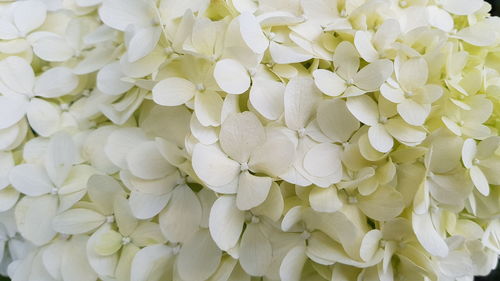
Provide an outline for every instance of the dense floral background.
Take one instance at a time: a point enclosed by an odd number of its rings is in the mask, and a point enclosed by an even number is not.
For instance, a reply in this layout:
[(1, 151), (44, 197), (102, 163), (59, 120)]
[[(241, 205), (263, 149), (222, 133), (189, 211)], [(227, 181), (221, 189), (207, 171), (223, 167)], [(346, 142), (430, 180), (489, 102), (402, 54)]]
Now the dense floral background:
[[(476, 278), (476, 280), (497, 281), (499, 281), (500, 279), (500, 271), (498, 268), (496, 271), (492, 272), (489, 276)], [(488, 0), (486, 1), (490, 2), (493, 6), (492, 14), (495, 15), (500, 16), (500, 0)], [(10, 279), (6, 278), (0, 276), (0, 281), (4, 280), (8, 280)]]

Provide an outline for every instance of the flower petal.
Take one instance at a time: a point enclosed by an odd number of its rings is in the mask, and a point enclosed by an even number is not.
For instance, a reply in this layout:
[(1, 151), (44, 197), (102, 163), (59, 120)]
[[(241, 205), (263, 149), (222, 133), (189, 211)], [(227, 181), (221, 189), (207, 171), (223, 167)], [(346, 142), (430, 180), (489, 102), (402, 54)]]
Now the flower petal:
[(317, 122), (322, 132), (334, 142), (346, 142), (356, 130), (358, 130), (360, 125), (358, 121), (351, 113), (348, 109), (345, 102), (340, 99), (335, 99), (322, 102), (317, 109)]
[(161, 81), (155, 85), (152, 91), (153, 96), (153, 100), (158, 104), (166, 106), (176, 106), (181, 105), (185, 103), (194, 97), (197, 91), (195, 85), (191, 82), (185, 79), (176, 77), (170, 77), (172, 78), (167, 78)]
[(242, 267), (247, 273), (253, 276), (263, 276), (266, 272), (272, 259), (272, 249), (271, 244), (262, 231), (258, 223), (252, 223), (247, 225), (247, 227), (242, 237), (239, 250), (240, 252), (239, 260)]
[(239, 62), (233, 59), (224, 59), (217, 62), (214, 69), (214, 77), (217, 83), (222, 90), (228, 93), (233, 94), (241, 94), (245, 92), (250, 86), (251, 81), (248, 73), (244, 66)]
[(49, 193), (52, 189), (54, 187), (51, 181), (43, 167), (35, 164), (21, 164), (11, 169), (9, 177), (10, 182), (14, 188), (20, 192), (29, 196), (38, 196)]
[(325, 94), (333, 97), (341, 95), (347, 88), (346, 81), (339, 76), (335, 73), (328, 70), (322, 69), (316, 69), (312, 74), (314, 78), (315, 85)]
[(264, 128), (259, 120), (252, 112), (247, 111), (242, 113), (237, 113), (229, 115), (222, 124), (219, 138), (221, 147), (226, 154), (240, 163), (244, 163), (248, 161), (251, 153), (255, 149), (265, 141), (265, 132)]
[(365, 95), (354, 97), (348, 98), (346, 103), (347, 107), (352, 114), (361, 122), (368, 125), (373, 126), (378, 124), (379, 115), (377, 103), (373, 99)]
[(475, 165), (473, 165), (469, 170), (470, 176), (474, 185), (477, 189), (482, 195), (487, 196), (489, 195), (490, 189), (488, 181), (486, 177), (479, 167)]
[(423, 247), (431, 254), (435, 256), (441, 257), (445, 257), (448, 255), (449, 249), (446, 243), (441, 235), (437, 232), (435, 227), (432, 222), (430, 214), (427, 211), (426, 213), (419, 215), (415, 213), (412, 214), (412, 223), (413, 229), (418, 240)]
[(105, 222), (105, 217), (101, 214), (95, 211), (89, 209), (79, 208), (75, 208), (66, 211), (55, 216), (52, 222), (52, 226), (54, 230), (60, 233), (73, 235), (85, 233), (95, 229), (101, 225)]
[(261, 177), (252, 175), (247, 171), (241, 174), (239, 178), (238, 186), (238, 190), (236, 198), (236, 203), (237, 207), (241, 210), (248, 210), (257, 206), (263, 203), (267, 197), (272, 183), (272, 179), (268, 177)]
[(183, 245), (179, 253), (177, 260), (177, 267), (180, 277), (184, 280), (208, 280), (211, 275), (215, 272), (219, 265), (221, 259), (222, 253), (212, 239), (208, 230), (202, 229), (196, 233), (187, 241)]
[(52, 218), (56, 215), (57, 209), (57, 198), (51, 195), (46, 195), (38, 197), (23, 197), (18, 203), (15, 210), (15, 214), (18, 230), (23, 236), (25, 238), (36, 245), (43, 245), (49, 242), (56, 234), (52, 227)]
[(220, 249), (226, 251), (234, 247), (238, 241), (244, 225), (244, 212), (240, 211), (236, 206), (236, 201), (234, 196), (221, 196), (216, 200), (211, 209), (209, 221), (209, 229), (212, 237)]
[(197, 175), (205, 182), (210, 185), (217, 186), (221, 186), (229, 183), (238, 176), (240, 169), (239, 163), (228, 158), (217, 146), (213, 145), (209, 146), (201, 144), (197, 144), (193, 149), (192, 160), (193, 168)]

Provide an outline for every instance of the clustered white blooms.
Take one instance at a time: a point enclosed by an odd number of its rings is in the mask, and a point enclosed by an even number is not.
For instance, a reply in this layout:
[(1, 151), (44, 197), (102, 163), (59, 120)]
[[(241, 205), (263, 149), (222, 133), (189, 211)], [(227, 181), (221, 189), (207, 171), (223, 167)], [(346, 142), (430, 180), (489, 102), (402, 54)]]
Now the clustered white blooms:
[(496, 267), (500, 248), (500, 18), (489, 16), (490, 5), (481, 0), (45, 0), (1, 1), (0, 13), (0, 273), (18, 281), (119, 281), (200, 280), (467, 281)]

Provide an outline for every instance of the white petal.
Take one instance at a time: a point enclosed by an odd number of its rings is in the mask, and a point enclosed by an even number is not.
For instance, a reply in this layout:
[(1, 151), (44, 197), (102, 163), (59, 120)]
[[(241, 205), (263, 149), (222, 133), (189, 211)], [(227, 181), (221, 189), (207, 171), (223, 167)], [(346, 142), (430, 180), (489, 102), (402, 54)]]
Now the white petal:
[(34, 89), (34, 93), (39, 96), (50, 98), (54, 98), (62, 96), (67, 94), (74, 90), (78, 86), (79, 80), (77, 76), (68, 68), (64, 67), (54, 67), (42, 73), (37, 79)]
[(268, 79), (255, 78), (252, 82), (252, 86), (250, 92), (249, 100), (254, 108), (258, 111), (261, 115), (270, 120), (276, 120), (280, 117), (283, 112), (284, 108), (283, 100), (285, 87), (283, 83)]
[(196, 231), (199, 227), (201, 220), (202, 212), (201, 205), (198, 198), (192, 190), (186, 185), (182, 185), (173, 190), (172, 199), (165, 210), (159, 215), (159, 222), (161, 230), (166, 239), (172, 242), (182, 242), (188, 240)]
[(213, 144), (219, 140), (218, 132), (217, 128), (213, 127), (208, 127), (201, 125), (197, 118), (195, 114), (194, 113), (191, 117), (190, 125), (191, 133), (200, 143), (207, 145)]
[(377, 51), (374, 47), (371, 41), (372, 40), (372, 36), (369, 31), (364, 31), (360, 30), (355, 33), (354, 40), (354, 44), (361, 57), (368, 62), (372, 62), (378, 59), (379, 55)]
[(118, 256), (116, 255), (103, 256), (96, 253), (95, 249), (96, 247), (96, 243), (102, 239), (102, 235), (110, 231), (110, 224), (105, 224), (95, 232), (91, 235), (87, 243), (86, 252), (87, 257), (90, 265), (95, 272), (102, 276), (113, 276), (116, 267)]
[(408, 91), (416, 90), (425, 85), (428, 79), (428, 74), (429, 70), (426, 60), (420, 57), (412, 58), (402, 63), (399, 69), (399, 73), (397, 73), (399, 82), (404, 89)]
[(119, 62), (113, 62), (101, 68), (97, 74), (96, 81), (96, 85), (99, 90), (104, 93), (110, 95), (118, 95), (124, 93), (133, 87), (133, 83), (122, 81), (121, 78), (125, 76), (121, 71), (121, 67)]
[(210, 91), (203, 92), (205, 93), (196, 94), (195, 98), (195, 102), (194, 111), (199, 122), (204, 126), (216, 126), (220, 125), (221, 120), (221, 116), (223, 101), (221, 97), (218, 93)]
[(187, 241), (183, 245), (179, 253), (177, 260), (177, 267), (180, 277), (184, 280), (207, 280), (216, 270), (219, 265), (221, 259), (222, 253), (212, 239), (208, 230), (200, 230)]
[(405, 99), (397, 105), (397, 110), (400, 115), (408, 124), (416, 126), (420, 126), (424, 124), (430, 112), (430, 105), (425, 105), (427, 104), (422, 105), (411, 99)]
[(71, 136), (63, 132), (59, 132), (52, 136), (49, 142), (46, 157), (44, 162), (47, 173), (52, 181), (56, 186), (61, 186), (68, 176), (71, 170), (73, 165), (77, 162), (78, 152), (76, 146), (71, 137)]
[(359, 56), (353, 44), (347, 41), (343, 41), (336, 47), (335, 52), (333, 58), (334, 65), (336, 69), (336, 71), (342, 78), (347, 80), (353, 78), (357, 72), (360, 64), (359, 60)]
[(347, 107), (352, 114), (361, 122), (368, 125), (373, 126), (378, 124), (379, 118), (378, 107), (376, 102), (368, 96), (364, 95), (362, 96), (352, 97), (348, 98), (346, 103)]
[(16, 26), (19, 30), (22, 35), (25, 36), (31, 31), (37, 28), (43, 24), (45, 20), (46, 16), (46, 6), (40, 1), (23, 1), (21, 2), (16, 2), (14, 10), (14, 22)]
[(39, 39), (32, 43), (33, 50), (34, 54), (43, 60), (51, 62), (63, 62), (69, 59), (73, 56), (75, 51), (72, 48), (65, 40), (64, 38), (59, 35), (55, 34), (50, 34)]
[(131, 192), (130, 194), (129, 201), (130, 207), (134, 216), (139, 219), (149, 219), (153, 217), (162, 211), (166, 205), (171, 197), (171, 193), (164, 194), (160, 195), (143, 193), (139, 192)]
[(399, 103), (403, 101), (405, 97), (403, 91), (399, 88), (395, 88), (386, 83), (385, 83), (381, 86), (380, 91), (383, 97), (390, 101), (394, 103)]
[(134, 34), (128, 45), (128, 54), (127, 52), (129, 62), (134, 62), (148, 55), (156, 46), (159, 40), (162, 33), (162, 30), (160, 26), (149, 26), (134, 31)]
[(337, 189), (334, 187), (324, 188), (314, 187), (309, 194), (309, 201), (312, 209), (318, 212), (322, 212), (331, 213), (335, 212), (341, 209), (343, 205), (338, 196)]
[(88, 236), (77, 236), (72, 238), (65, 248), (63, 256), (61, 263), (61, 274), (63, 280), (82, 281), (92, 281), (97, 279), (97, 275), (90, 266), (87, 259), (86, 255), (81, 254), (85, 252), (86, 245), (88, 240)]
[(240, 32), (243, 39), (249, 48), (255, 53), (260, 54), (264, 52), (267, 48), (269, 43), (267, 39), (262, 31), (260, 26), (257, 20), (253, 14), (248, 12), (244, 12), (237, 18), (239, 22)]
[(382, 239), (382, 233), (381, 231), (377, 229), (373, 229), (373, 230), (368, 231), (363, 238), (360, 249), (360, 256), (364, 261), (368, 261), (372, 259), (379, 247), (380, 240)]
[(473, 165), (469, 170), (470, 176), (474, 185), (481, 194), (488, 197), (490, 190), (488, 181), (486, 177), (479, 167), (475, 165)]
[(307, 259), (305, 252), (305, 248), (302, 244), (291, 249), (285, 256), (280, 266), (279, 275), (282, 281), (301, 281), (301, 276), (302, 270)]
[(380, 152), (384, 153), (389, 152), (392, 148), (394, 144), (394, 142), (392, 136), (388, 133), (386, 129), (382, 124), (378, 124), (369, 128), (368, 132), (368, 136), (370, 143), (374, 149), (375, 149)]
[(385, 124), (385, 128), (389, 134), (390, 134), (399, 141), (406, 144), (411, 145), (419, 144), (424, 140), (426, 136), (426, 132), (422, 129), (415, 127), (407, 125), (402, 119), (396, 118), (392, 118)]
[(252, 112), (246, 111), (246, 112), (229, 115), (222, 124), (219, 138), (221, 147), (226, 154), (235, 160), (241, 163), (247, 162), (253, 150), (263, 143), (265, 139), (265, 133), (264, 128), (256, 116)]
[(220, 196), (215, 202), (211, 209), (209, 221), (209, 228), (212, 237), (220, 249), (226, 251), (234, 247), (238, 241), (243, 228), (244, 220), (244, 212), (240, 211), (236, 206), (236, 199), (232, 196)]
[(60, 233), (73, 235), (85, 233), (94, 229), (95, 229), (103, 223), (105, 222), (105, 217), (99, 213), (89, 209), (79, 208), (68, 210), (54, 217), (52, 224), (54, 230)]
[(295, 144), (284, 134), (278, 130), (267, 129), (267, 138), (265, 142), (254, 149), (248, 163), (251, 170), (256, 173), (262, 173), (276, 177), (286, 172), (291, 166), (295, 156)]
[(34, 197), (23, 197), (18, 203), (15, 210), (15, 215), (18, 229), (22, 236), (36, 245), (42, 245), (47, 243), (54, 237), (56, 233), (52, 228), (52, 218), (56, 215), (57, 209), (57, 198), (50, 195), (44, 195), (46, 196)]
[(12, 126), (16, 123), (23, 118), (26, 112), (28, 102), (23, 98), (14, 97), (0, 96), (0, 129), (8, 128)]
[(446, 243), (443, 238), (436, 230), (431, 219), (430, 213), (426, 213), (419, 215), (415, 213), (412, 214), (412, 223), (413, 229), (416, 235), (418, 240), (423, 247), (431, 254), (435, 256), (441, 257), (445, 257), (448, 255), (449, 249)]
[(335, 99), (322, 102), (317, 109), (317, 122), (322, 132), (334, 142), (346, 142), (356, 130), (358, 130), (360, 125), (357, 119), (348, 110), (345, 102), (340, 99)]
[(247, 225), (247, 227), (242, 237), (240, 245), (240, 255), (239, 260), (242, 267), (247, 273), (253, 276), (261, 276), (265, 274), (272, 259), (272, 248), (270, 243), (262, 231), (257, 223), (252, 223)]
[(36, 131), (39, 135), (47, 137), (58, 131), (61, 125), (61, 110), (54, 104), (38, 98), (33, 98), (30, 102), (27, 112), (27, 117), (29, 121), (30, 125), (34, 131)]
[(99, 15), (101, 20), (107, 25), (113, 28), (124, 32), (129, 25), (138, 25), (138, 26), (150, 23), (153, 15), (150, 11), (150, 7), (147, 3), (139, 1), (139, 2), (131, 0), (126, 1), (116, 0), (105, 0), (107, 1), (102, 1), (103, 3), (99, 10)]
[(139, 250), (133, 259), (130, 270), (130, 281), (160, 281), (164, 273), (168, 270), (168, 265), (173, 261), (171, 261), (173, 253), (171, 248), (165, 245), (159, 244), (155, 245), (148, 246)]
[(136, 229), (139, 222), (133, 215), (129, 204), (126, 198), (121, 196), (115, 196), (113, 202), (114, 215), (116, 223), (121, 235), (126, 236), (130, 236)]
[(20, 57), (14, 56), (10, 56), (5, 59), (1, 61), (0, 68), (0, 79), (4, 84), (15, 92), (31, 96), (32, 94), (35, 78), (33, 70), (28, 62), (24, 59)]
[(316, 69), (312, 74), (314, 78), (315, 85), (325, 94), (329, 96), (333, 96), (333, 97), (341, 95), (346, 89), (346, 81), (333, 72), (323, 69)]
[(449, 13), (444, 10), (439, 8), (436, 6), (428, 6), (426, 10), (427, 17), (427, 21), (428, 21), (430, 25), (435, 27), (446, 32), (450, 32), (453, 28), (454, 26), (454, 22), (452, 17)]
[(312, 79), (303, 77), (298, 77), (290, 79), (285, 89), (284, 99), (285, 111), (285, 120), (288, 127), (293, 130), (296, 130), (304, 128), (309, 120), (315, 112), (317, 103), (321, 95), (321, 94), (316, 87)]
[(10, 182), (14, 188), (20, 192), (27, 195), (32, 196), (37, 196), (42, 195), (48, 193), (52, 190), (53, 186), (51, 181), (43, 167), (38, 165), (32, 164), (21, 164), (11, 169), (9, 177)]
[(441, 2), (443, 6), (443, 8), (452, 13), (458, 15), (469, 15), (474, 13), (480, 9), (484, 4), (484, 1), (478, 0), (445, 0)]
[(391, 187), (379, 187), (375, 192), (368, 196), (361, 196), (357, 199), (359, 200), (358, 205), (361, 210), (369, 217), (378, 220), (383, 221), (392, 219), (398, 216), (403, 211), (404, 207), (403, 197), (400, 192)]
[(389, 60), (386, 59), (382, 60), (377, 60), (369, 64), (360, 70), (354, 77), (354, 84), (358, 87), (363, 90), (370, 91), (374, 91), (378, 90), (381, 86), (391, 75), (393, 71), (393, 63)]
[(185, 79), (176, 77), (172, 77), (163, 80), (156, 84), (152, 91), (153, 95), (153, 100), (158, 104), (166, 106), (174, 106), (181, 105), (192, 99), (196, 93), (196, 89), (195, 85), (191, 82)]
[(477, 153), (477, 149), (476, 142), (472, 139), (469, 138), (464, 141), (462, 149), (462, 160), (465, 167), (466, 168), (470, 169), (472, 167), (474, 158), (475, 158)]
[(8, 188), (1, 189), (0, 192), (0, 212), (4, 212), (10, 210), (17, 202), (20, 196), (20, 194), (18, 191), (11, 187), (6, 187)]
[(306, 52), (298, 47), (294, 46), (288, 46), (283, 44), (279, 44), (271, 41), (269, 47), (269, 51), (271, 55), (273, 61), (278, 64), (287, 64), (298, 63), (306, 61), (311, 59), (312, 55)]
[(119, 183), (115, 179), (110, 176), (104, 175), (97, 175), (97, 174), (90, 177), (87, 182), (87, 192), (90, 199), (103, 214), (111, 214), (113, 211), (113, 201), (115, 196), (125, 196), (123, 189)]
[(236, 199), (236, 203), (237, 207), (241, 210), (248, 210), (254, 207), (258, 206), (265, 201), (269, 192), (272, 183), (272, 179), (268, 177), (261, 177), (252, 175), (247, 171), (241, 174), (239, 178), (238, 187), (238, 191)]
[(117, 130), (116, 130), (110, 134), (105, 145), (105, 152), (109, 159), (116, 165), (122, 168), (127, 168), (126, 158), (129, 151), (136, 147), (143, 142), (147, 140), (144, 134), (141, 129), (135, 128), (122, 128)]
[(235, 60), (231, 59), (224, 59), (217, 62), (214, 69), (214, 77), (217, 83), (222, 90), (228, 93), (233, 94), (241, 94), (245, 92), (249, 87), (251, 82), (250, 77), (247, 71), (243, 65), (239, 62)]
[(461, 29), (456, 35), (456, 37), (470, 44), (477, 46), (490, 46), (494, 44), (496, 40), (496, 36), (488, 36), (491, 34), (487, 30), (488, 26), (487, 23), (480, 23)]
[(236, 162), (228, 158), (218, 147), (213, 145), (209, 146), (198, 144), (196, 144), (193, 150), (192, 160), (193, 168), (197, 175), (205, 182), (210, 185), (217, 186), (221, 186), (227, 184), (236, 178), (240, 171), (240, 165)]
[(160, 154), (154, 141), (150, 141), (148, 142), (144, 142), (133, 149), (128, 153), (127, 158), (127, 165), (130, 171), (133, 175), (143, 179), (151, 180), (158, 179), (167, 175), (175, 171), (175, 168), (166, 161), (164, 157)]
[(271, 186), (269, 193), (266, 200), (261, 204), (259, 206), (252, 209), (252, 214), (259, 216), (265, 216), (269, 218), (274, 221), (278, 221), (281, 217), (283, 212), (284, 207), (284, 203), (283, 196), (281, 193), (280, 187), (274, 182)]
[(334, 181), (337, 182), (342, 178), (341, 150), (339, 146), (329, 143), (323, 143), (314, 146), (307, 152), (304, 158), (303, 163), (304, 169), (309, 173), (314, 176), (321, 177), (336, 175)]

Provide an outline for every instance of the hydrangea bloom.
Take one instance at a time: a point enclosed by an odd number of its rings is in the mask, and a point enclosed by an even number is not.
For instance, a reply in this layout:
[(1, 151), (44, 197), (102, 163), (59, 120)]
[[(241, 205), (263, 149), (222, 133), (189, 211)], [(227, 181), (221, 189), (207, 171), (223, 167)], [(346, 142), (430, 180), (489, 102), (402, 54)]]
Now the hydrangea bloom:
[(181, 281), (278, 280), (463, 281), (487, 274), (496, 266), (500, 252), (500, 18), (489, 16), (490, 6), (482, 0), (36, 0), (11, 1), (0, 1), (0, 273), (16, 281), (144, 281), (177, 280)]

